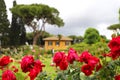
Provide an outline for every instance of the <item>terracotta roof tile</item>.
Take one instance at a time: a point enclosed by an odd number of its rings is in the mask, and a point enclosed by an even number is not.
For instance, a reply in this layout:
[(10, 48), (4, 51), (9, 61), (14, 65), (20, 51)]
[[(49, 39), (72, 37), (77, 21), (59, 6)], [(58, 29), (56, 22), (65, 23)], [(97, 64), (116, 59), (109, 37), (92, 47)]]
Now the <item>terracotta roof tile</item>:
[[(56, 36), (52, 36), (54, 37), (49, 37), (42, 39), (45, 40), (58, 40), (60, 39)], [(72, 41), (72, 39), (71, 38), (62, 36), (60, 40), (67, 40)]]

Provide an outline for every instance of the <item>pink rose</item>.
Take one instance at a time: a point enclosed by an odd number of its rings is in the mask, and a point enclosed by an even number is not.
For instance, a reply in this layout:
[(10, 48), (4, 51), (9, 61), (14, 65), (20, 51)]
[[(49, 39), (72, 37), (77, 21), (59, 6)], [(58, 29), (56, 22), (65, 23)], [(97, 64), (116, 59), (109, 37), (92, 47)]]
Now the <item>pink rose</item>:
[(68, 54), (67, 58), (68, 62), (72, 64), (74, 62), (72, 61), (79, 60), (79, 57), (77, 53), (74, 49), (70, 48)]

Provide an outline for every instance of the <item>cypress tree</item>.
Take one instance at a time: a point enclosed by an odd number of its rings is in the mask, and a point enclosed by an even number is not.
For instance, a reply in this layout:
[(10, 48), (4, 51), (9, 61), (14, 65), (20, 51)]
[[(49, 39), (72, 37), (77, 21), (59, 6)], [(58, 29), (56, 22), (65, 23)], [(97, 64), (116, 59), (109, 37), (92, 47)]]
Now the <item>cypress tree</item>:
[(24, 24), (22, 18), (19, 18), (19, 24), (18, 24), (20, 28), (20, 43), (21, 45), (25, 44), (26, 40), (26, 30), (24, 26)]
[(9, 39), (8, 35), (9, 35), (8, 31), (9, 33), (9, 20), (7, 18), (8, 14), (7, 16), (6, 4), (5, 4), (4, 0), (0, 0), (0, 36), (1, 44), (4, 46), (8, 44)]
[[(26, 43), (25, 42), (25, 31), (26, 33), (24, 26), (24, 24), (21, 18), (14, 14), (12, 14), (12, 21), (10, 31), (10, 41), (11, 45), (15, 46), (18, 45)], [(17, 5), (16, 1), (13, 1), (13, 7)]]

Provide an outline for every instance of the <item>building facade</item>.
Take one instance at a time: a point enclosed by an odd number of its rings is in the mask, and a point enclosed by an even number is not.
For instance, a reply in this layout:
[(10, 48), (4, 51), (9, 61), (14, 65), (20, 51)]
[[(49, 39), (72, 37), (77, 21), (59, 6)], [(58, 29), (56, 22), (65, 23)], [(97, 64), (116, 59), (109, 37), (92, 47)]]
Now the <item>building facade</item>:
[(44, 45), (45, 50), (52, 50), (50, 49), (59, 50), (63, 50), (67, 49), (67, 47), (71, 45), (71, 43), (72, 39), (67, 37), (61, 36), (61, 38), (60, 38), (56, 36), (52, 37), (50, 37), (42, 39), (45, 41), (45, 47)]

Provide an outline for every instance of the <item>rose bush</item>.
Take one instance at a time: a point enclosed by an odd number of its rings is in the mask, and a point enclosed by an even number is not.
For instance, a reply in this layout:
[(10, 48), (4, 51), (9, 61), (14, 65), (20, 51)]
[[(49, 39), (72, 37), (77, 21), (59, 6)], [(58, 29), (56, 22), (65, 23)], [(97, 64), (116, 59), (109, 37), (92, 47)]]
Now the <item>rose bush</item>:
[[(82, 53), (78, 53), (77, 51), (72, 48), (71, 47), (68, 51), (68, 53), (62, 52), (56, 52), (53, 57), (53, 61), (55, 65), (51, 67), (56, 67), (57, 71), (57, 76), (53, 79), (56, 80), (120, 80), (120, 37), (118, 36), (119, 37), (112, 38), (112, 39), (108, 44), (109, 49), (110, 49), (109, 53), (104, 53), (97, 56), (89, 52), (89, 50), (87, 51), (83, 51)], [(2, 56), (0, 59), (0, 68), (2, 72), (1, 77), (2, 80), (15, 80), (19, 79), (20, 71), (22, 71), (22, 74), (26, 74), (26, 77), (25, 77), (20, 80), (29, 80), (27, 79), (34, 80), (50, 80), (50, 78), (44, 78), (48, 75), (41, 72), (43, 72), (43, 67), (45, 67), (39, 59), (37, 60), (32, 56), (34, 55), (24, 55), (19, 63), (20, 65), (21, 70), (16, 66), (14, 64), (10, 65), (9, 64), (13, 63), (17, 60), (15, 60), (9, 56)]]
[[(96, 56), (95, 56), (88, 52), (90, 51), (85, 51), (80, 54), (79, 59), (77, 57), (78, 54), (77, 53), (75, 50), (70, 48), (68, 52), (68, 56), (67, 54), (68, 59), (68, 63), (71, 63), (69, 64), (68, 64), (68, 68), (65, 68), (67, 69), (63, 71), (65, 72), (58, 73), (57, 78), (56, 76), (56, 80), (60, 79), (65, 80), (69, 80), (67, 79), (72, 80), (120, 80), (120, 75), (119, 77), (120, 70), (120, 66), (119, 68), (120, 62), (120, 57), (119, 59), (120, 53), (120, 38), (119, 36), (115, 38), (111, 38), (113, 39), (108, 43), (109, 50), (110, 49), (109, 53), (103, 53), (102, 55)], [(56, 55), (58, 52), (54, 55), (54, 58), (57, 57)], [(75, 59), (75, 63), (73, 62)], [(112, 59), (108, 58), (111, 57)], [(55, 64), (57, 65), (56, 62)], [(72, 67), (71, 65), (72, 63)]]
[[(22, 72), (28, 74), (28, 76), (27, 76), (23, 78), (20, 78), (23, 80), (28, 79), (26, 77), (30, 77), (30, 80), (34, 80), (41, 71), (42, 73), (42, 67), (44, 67), (44, 66), (40, 60), (34, 60), (34, 57), (31, 55), (28, 55), (24, 56), (20, 62)], [(2, 80), (17, 80), (18, 79), (17, 76), (18, 78), (20, 74), (18, 68), (17, 67), (13, 65), (14, 66), (8, 65), (12, 62), (15, 62), (15, 59), (14, 61), (8, 56), (2, 56), (4, 57), (0, 58), (0, 68), (2, 71)]]

